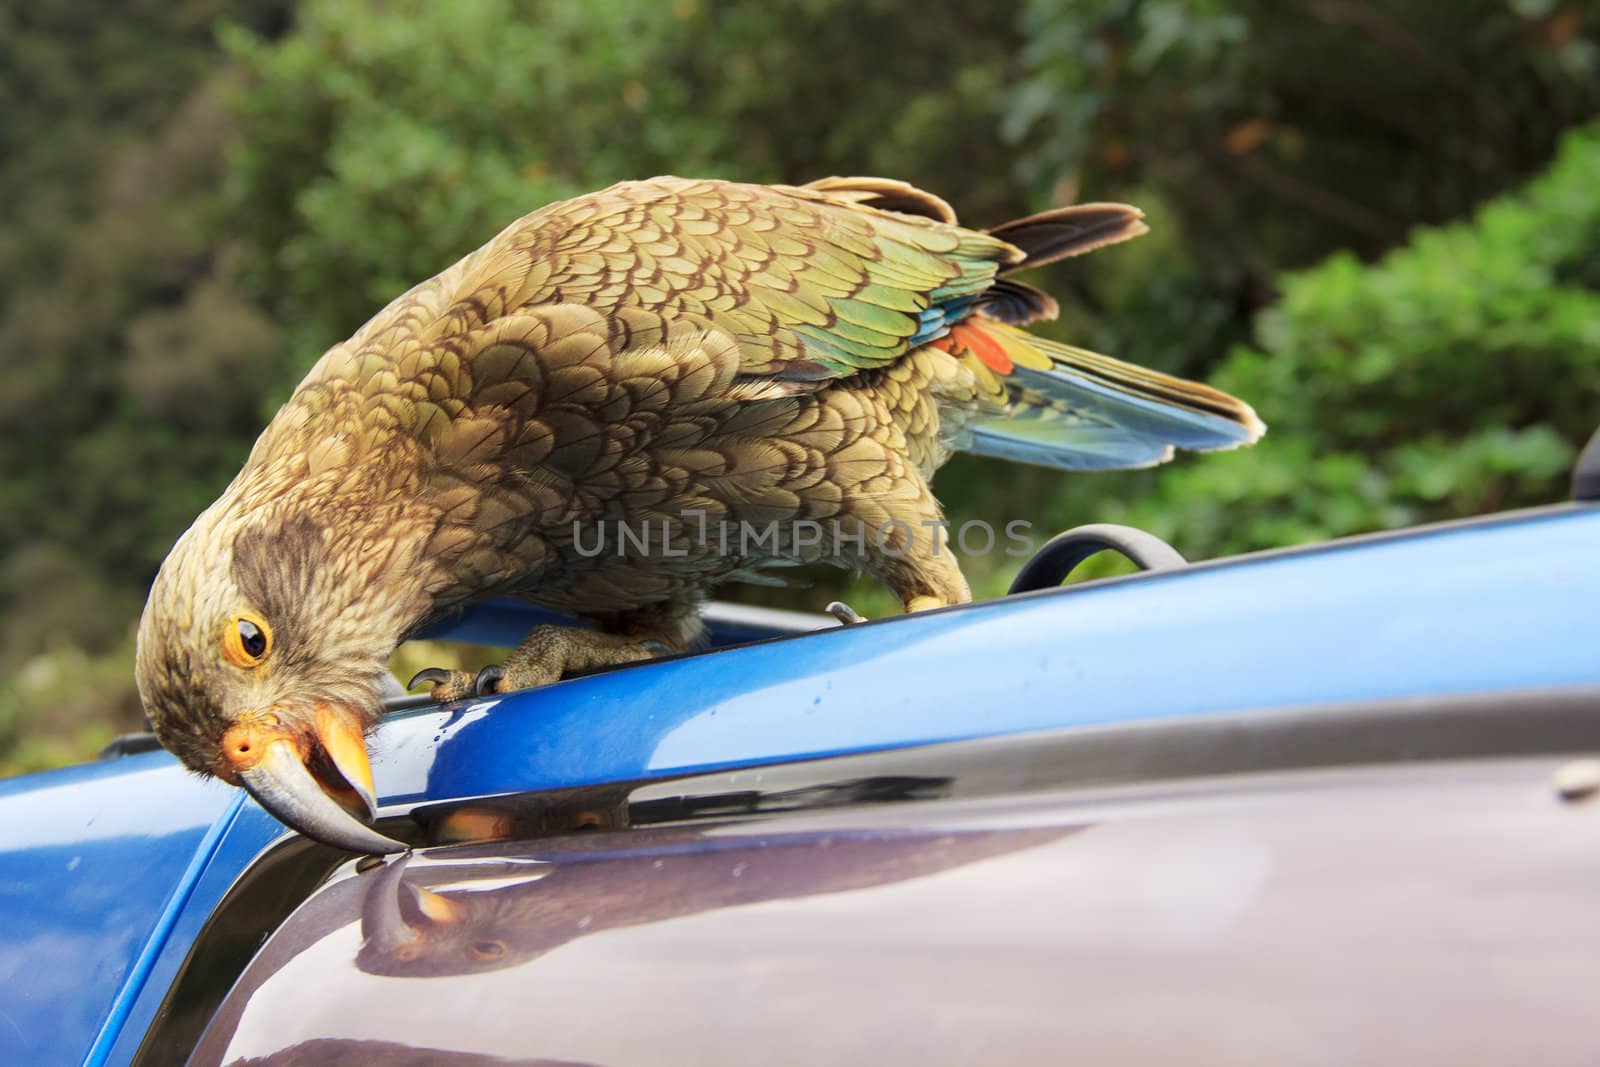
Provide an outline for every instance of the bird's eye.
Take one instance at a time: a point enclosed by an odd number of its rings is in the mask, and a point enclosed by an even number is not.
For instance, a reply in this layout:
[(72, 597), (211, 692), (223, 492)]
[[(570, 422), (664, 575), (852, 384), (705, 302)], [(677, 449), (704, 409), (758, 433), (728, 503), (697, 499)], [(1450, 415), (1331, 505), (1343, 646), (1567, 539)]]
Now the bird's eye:
[(264, 619), (252, 614), (242, 613), (232, 617), (224, 636), (224, 653), (226, 658), (235, 665), (248, 668), (258, 665), (267, 655), (271, 647), (271, 631)]
[(481, 959), (494, 959), (504, 954), (505, 946), (503, 942), (490, 940), (491, 941), (480, 941), (473, 944), (472, 949), (473, 954)]

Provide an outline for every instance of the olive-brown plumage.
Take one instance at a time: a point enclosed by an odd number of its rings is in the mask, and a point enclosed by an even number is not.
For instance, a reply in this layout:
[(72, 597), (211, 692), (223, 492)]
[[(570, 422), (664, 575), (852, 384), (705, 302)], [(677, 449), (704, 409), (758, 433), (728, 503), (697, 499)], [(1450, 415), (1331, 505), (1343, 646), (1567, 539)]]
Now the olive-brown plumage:
[[(534, 212), (434, 278), (405, 293), (321, 359), (262, 434), (239, 476), (176, 545), (154, 584), (141, 626), (137, 674), (146, 708), (162, 741), (194, 769), (246, 785), (288, 822), (349, 848), (375, 848), (333, 804), (358, 815), (371, 807), (370, 777), (360, 739), (378, 713), (377, 685), (389, 653), (406, 634), (463, 602), (493, 593), (522, 596), (591, 624), (592, 631), (542, 627), (487, 682), (505, 689), (684, 646), (698, 634), (697, 607), (711, 587), (774, 563), (827, 559), (874, 573), (913, 610), (968, 599), (955, 558), (933, 541), (940, 511), (927, 480), (955, 446), (1070, 468), (1146, 465), (1167, 458), (1172, 447), (1231, 448), (1261, 432), (1248, 406), (1213, 390), (1027, 335), (1019, 326), (1055, 313), (1051, 298), (1009, 278), (1009, 272), (1143, 233), (1137, 210), (1092, 204), (1045, 213), (984, 233), (960, 227), (943, 201), (898, 182), (836, 178), (799, 188), (666, 178), (622, 185)], [(472, 680), (454, 672), (429, 672), (439, 698), (465, 695)]]

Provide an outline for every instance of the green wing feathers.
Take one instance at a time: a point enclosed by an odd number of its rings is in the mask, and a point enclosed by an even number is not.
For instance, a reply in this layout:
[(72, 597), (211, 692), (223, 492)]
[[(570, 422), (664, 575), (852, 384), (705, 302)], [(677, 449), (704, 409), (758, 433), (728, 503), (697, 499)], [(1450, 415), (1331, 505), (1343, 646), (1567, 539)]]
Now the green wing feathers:
[(800, 298), (808, 314), (788, 324), (807, 351), (803, 365), (817, 378), (841, 377), (885, 366), (929, 342), (964, 359), (988, 397), (983, 407), (998, 414), (967, 422), (958, 443), (965, 448), (1038, 464), (1075, 469), (1134, 467), (1163, 462), (1178, 448), (1216, 451), (1256, 441), (1265, 428), (1248, 405), (1215, 389), (1026, 333), (1019, 326), (1056, 317), (1054, 299), (1009, 275), (1137, 237), (1148, 231), (1141, 211), (1125, 204), (1081, 204), (1040, 213), (981, 232), (960, 228), (947, 204), (904, 183), (871, 178), (832, 178), (795, 191), (822, 204), (812, 258), (795, 271), (795, 292), (761, 292), (758, 299), (785, 310)]
[(779, 325), (792, 331), (802, 342), (806, 357), (799, 366), (767, 368), (778, 377), (834, 378), (884, 367), (948, 328), (945, 307), (969, 307), (993, 286), (1001, 269), (1021, 260), (1023, 253), (1000, 238), (958, 227), (947, 203), (902, 182), (869, 178), (829, 178), (789, 192), (813, 205), (817, 215), (810, 232), (798, 235), (809, 248), (778, 278), (766, 271), (751, 279), (751, 298), (780, 315)]
[(538, 212), (507, 232), (506, 247), (472, 256), (462, 264), (506, 289), (499, 297), (459, 301), (452, 315), (481, 318), (480, 309), (560, 302), (583, 304), (623, 325), (634, 310), (665, 321), (683, 320), (730, 336), (740, 353), (734, 387), (743, 399), (810, 392), (888, 368), (931, 345), (952, 353), (970, 370), (975, 392), (949, 398), (962, 447), (1062, 467), (1136, 466), (1163, 460), (1173, 448), (1218, 449), (1250, 443), (1263, 431), (1250, 407), (1213, 389), (1027, 334), (1020, 327), (1057, 316), (1053, 298), (1013, 277), (1015, 273), (1136, 237), (1146, 231), (1141, 211), (1123, 204), (1095, 203), (1050, 210), (983, 231), (961, 227), (945, 201), (901, 181), (849, 176), (793, 187), (665, 178), (628, 183)]

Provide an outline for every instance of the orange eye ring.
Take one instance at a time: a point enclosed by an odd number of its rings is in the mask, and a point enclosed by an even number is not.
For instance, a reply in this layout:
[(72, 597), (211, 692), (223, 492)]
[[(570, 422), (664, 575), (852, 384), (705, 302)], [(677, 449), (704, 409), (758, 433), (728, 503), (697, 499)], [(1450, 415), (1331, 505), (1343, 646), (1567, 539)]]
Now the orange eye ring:
[(506, 950), (506, 946), (504, 942), (496, 940), (482, 940), (474, 943), (471, 947), (471, 952), (474, 957), (480, 960), (491, 960), (503, 956)]
[(272, 646), (272, 632), (266, 621), (258, 615), (250, 612), (239, 612), (230, 617), (223, 634), (223, 651), (225, 659), (236, 666), (247, 669), (257, 667), (269, 654)]

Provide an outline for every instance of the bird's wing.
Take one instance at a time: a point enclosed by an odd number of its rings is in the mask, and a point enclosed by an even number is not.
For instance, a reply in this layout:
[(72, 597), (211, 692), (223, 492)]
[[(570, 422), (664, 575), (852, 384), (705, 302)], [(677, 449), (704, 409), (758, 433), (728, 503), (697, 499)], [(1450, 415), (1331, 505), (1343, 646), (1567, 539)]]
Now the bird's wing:
[(960, 227), (945, 202), (904, 182), (878, 178), (829, 178), (798, 187), (664, 177), (619, 185), (545, 207), (513, 223), (483, 247), (394, 300), (340, 348), (360, 355), (364, 376), (405, 361), (408, 352), (533, 307), (559, 305), (586, 306), (611, 320), (627, 346), (628, 310), (721, 332), (740, 347), (740, 386), (795, 393), (890, 364), (975, 316), (1018, 325), (1055, 317), (1056, 305), (1047, 295), (1003, 275), (1144, 233), (1139, 211), (1124, 205), (1092, 204), (1061, 208), (983, 232)]
[(1023, 252), (999, 238), (956, 226), (944, 202), (902, 183), (879, 179), (829, 179), (804, 188), (665, 178), (624, 184), (543, 209), (514, 225), (482, 251), (462, 279), (467, 301), (481, 311), (556, 302), (585, 305), (607, 315), (630, 306), (671, 318), (693, 318), (732, 336), (741, 349), (741, 378), (778, 380), (800, 389), (889, 364), (914, 347), (941, 336), (992, 286), (998, 270), (1022, 260)]
[[(1012, 327), (1055, 315), (1051, 298), (1003, 274), (1138, 236), (1145, 228), (1138, 210), (1118, 204), (1074, 204), (978, 233), (958, 226), (947, 204), (900, 181), (832, 177), (802, 188), (663, 178), (626, 184), (546, 207), (515, 223), (478, 251), (399, 298), (329, 356), (326, 372), (373, 384), (416, 381), (425, 363), (431, 376), (418, 410), (464, 403), (492, 377), (494, 396), (530, 389), (530, 354), (519, 354), (501, 382), (498, 363), (476, 350), (494, 325), (545, 309), (581, 317), (597, 335), (581, 344), (602, 344), (611, 352), (654, 350), (667, 338), (697, 337), (735, 356), (731, 375), (715, 377), (723, 401), (768, 400), (810, 391), (838, 379), (887, 366), (931, 344), (954, 356), (967, 374), (927, 383), (951, 412), (954, 445), (1013, 456), (1058, 455), (1057, 465), (1122, 466), (1157, 462), (1178, 448), (1227, 448), (1256, 439), (1262, 428), (1246, 405), (1207, 388), (1036, 337)], [(671, 360), (694, 348), (664, 347)]]

